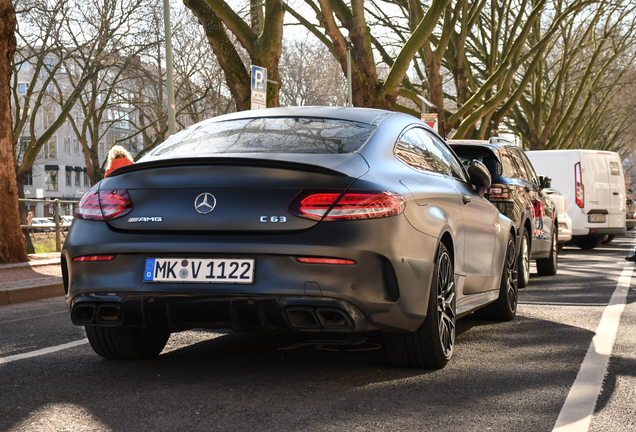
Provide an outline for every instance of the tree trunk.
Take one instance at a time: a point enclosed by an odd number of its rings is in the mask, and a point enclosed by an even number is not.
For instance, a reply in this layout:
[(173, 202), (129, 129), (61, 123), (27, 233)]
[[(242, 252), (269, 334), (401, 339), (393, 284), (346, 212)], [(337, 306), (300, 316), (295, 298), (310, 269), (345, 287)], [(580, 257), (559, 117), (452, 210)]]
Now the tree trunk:
[(26, 242), (20, 226), (20, 220), (18, 206), (18, 190), (15, 172), (15, 148), (13, 144), (11, 109), (10, 103), (11, 99), (10, 85), (12, 73), (12, 61), (16, 48), (16, 40), (14, 32), (16, 27), (16, 20), (15, 11), (10, 0), (0, 0), (0, 216), (0, 262), (12, 262), (27, 261)]

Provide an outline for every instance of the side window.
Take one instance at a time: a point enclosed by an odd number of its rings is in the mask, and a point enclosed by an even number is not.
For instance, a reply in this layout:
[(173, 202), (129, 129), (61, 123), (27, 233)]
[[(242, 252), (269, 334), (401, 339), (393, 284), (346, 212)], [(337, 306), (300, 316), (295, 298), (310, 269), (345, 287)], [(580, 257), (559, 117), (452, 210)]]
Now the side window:
[(512, 178), (522, 179), (528, 181), (528, 175), (523, 164), (522, 160), (519, 155), (519, 154), (515, 152), (516, 148), (508, 147), (506, 148), (500, 148), (505, 169), (507, 177)]
[(394, 151), (396, 157), (411, 167), (421, 170), (426, 169), (422, 166), (421, 149), (419, 144), (420, 140), (413, 132), (412, 129), (405, 133), (399, 138)]
[(451, 176), (452, 174), (450, 165), (439, 148), (435, 146), (429, 135), (421, 128), (414, 128), (409, 131), (418, 137), (419, 147), (420, 145), (423, 160), (422, 163), (426, 170), (439, 173), (444, 175)]
[(519, 149), (516, 149), (519, 153), (523, 161), (529, 176), (530, 181), (536, 185), (538, 186), (539, 185), (538, 178), (531, 163), (523, 151)]
[(417, 129), (419, 133), (422, 137), (424, 142), (428, 143), (430, 141), (430, 146), (436, 148), (441, 154), (447, 166), (450, 171), (450, 175), (462, 181), (468, 181), (465, 169), (464, 168), (459, 160), (449, 147), (435, 136), (422, 129)]

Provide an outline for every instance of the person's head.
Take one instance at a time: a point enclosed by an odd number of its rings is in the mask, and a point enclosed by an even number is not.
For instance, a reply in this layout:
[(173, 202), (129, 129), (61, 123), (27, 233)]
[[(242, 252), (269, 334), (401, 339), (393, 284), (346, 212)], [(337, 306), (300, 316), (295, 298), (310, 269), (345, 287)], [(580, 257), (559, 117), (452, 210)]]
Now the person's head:
[(108, 157), (108, 163), (107, 165), (109, 168), (113, 160), (120, 158), (126, 158), (132, 161), (132, 157), (128, 151), (126, 149), (119, 145), (115, 145), (109, 150)]

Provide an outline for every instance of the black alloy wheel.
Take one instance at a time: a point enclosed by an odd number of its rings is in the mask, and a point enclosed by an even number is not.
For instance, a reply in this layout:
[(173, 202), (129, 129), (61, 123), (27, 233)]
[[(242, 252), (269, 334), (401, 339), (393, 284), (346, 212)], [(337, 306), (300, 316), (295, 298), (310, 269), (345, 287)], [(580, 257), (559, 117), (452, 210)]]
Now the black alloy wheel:
[(513, 234), (510, 234), (507, 242), (506, 253), (502, 271), (499, 296), (496, 301), (476, 311), (475, 316), (480, 319), (499, 321), (511, 321), (516, 315), (518, 300), (518, 292), (517, 269), (516, 261), (517, 257), (515, 246), (515, 240)]
[(444, 244), (440, 243), (434, 268), (428, 304), (427, 317), (418, 330), (412, 333), (385, 334), (384, 343), (384, 350), (391, 365), (398, 367), (412, 367), (440, 369), (446, 365), (452, 356), (455, 341), (456, 321), (456, 289), (454, 277), (454, 267), (452, 259), (448, 250)]
[(523, 228), (523, 233), (519, 249), (518, 262), (518, 288), (525, 288), (529, 284), (530, 274), (530, 247), (529, 234), (527, 230)]
[(551, 276), (557, 274), (558, 264), (558, 248), (557, 233), (555, 229), (552, 229), (552, 236), (550, 256), (546, 258), (536, 260), (537, 270), (538, 274), (542, 276)]

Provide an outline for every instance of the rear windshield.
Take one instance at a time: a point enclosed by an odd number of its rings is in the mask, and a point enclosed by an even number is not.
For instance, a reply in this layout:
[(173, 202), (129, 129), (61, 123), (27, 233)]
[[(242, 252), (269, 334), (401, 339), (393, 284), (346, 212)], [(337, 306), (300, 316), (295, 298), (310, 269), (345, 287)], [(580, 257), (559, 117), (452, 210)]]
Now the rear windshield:
[(451, 145), (452, 150), (453, 149), (467, 171), (469, 168), (472, 160), (477, 160), (483, 163), (488, 169), (492, 177), (495, 177), (502, 174), (502, 170), (501, 165), (497, 158), (491, 150), (487, 148), (474, 147), (470, 147), (462, 145)]
[(197, 127), (191, 127), (177, 134), (159, 146), (150, 155), (155, 156), (188, 157), (205, 156), (228, 153), (299, 153), (322, 154), (349, 153), (359, 150), (373, 133), (375, 126), (351, 121), (301, 117), (287, 117), (285, 118), (266, 118), (244, 119), (215, 122)]

